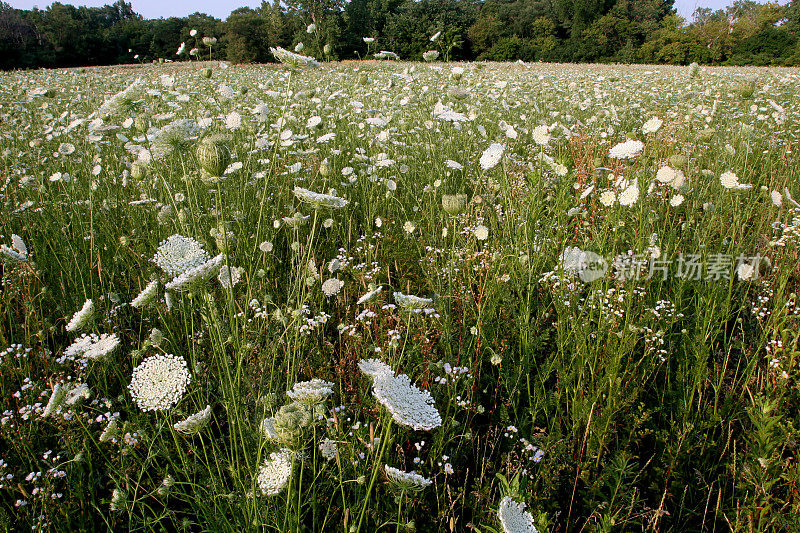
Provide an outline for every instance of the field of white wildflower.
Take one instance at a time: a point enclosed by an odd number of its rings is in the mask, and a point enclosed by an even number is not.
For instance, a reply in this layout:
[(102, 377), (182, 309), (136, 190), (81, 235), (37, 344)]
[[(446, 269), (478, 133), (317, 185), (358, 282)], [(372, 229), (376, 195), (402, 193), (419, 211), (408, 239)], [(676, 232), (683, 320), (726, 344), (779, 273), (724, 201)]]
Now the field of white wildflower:
[(0, 73), (0, 529), (26, 531), (437, 531), (516, 532), (621, 531), (792, 531), (800, 514), (798, 447), (800, 284), (800, 171), (799, 70), (649, 66), (359, 62), (318, 64), (286, 51), (286, 65), (241, 66), (211, 63)]

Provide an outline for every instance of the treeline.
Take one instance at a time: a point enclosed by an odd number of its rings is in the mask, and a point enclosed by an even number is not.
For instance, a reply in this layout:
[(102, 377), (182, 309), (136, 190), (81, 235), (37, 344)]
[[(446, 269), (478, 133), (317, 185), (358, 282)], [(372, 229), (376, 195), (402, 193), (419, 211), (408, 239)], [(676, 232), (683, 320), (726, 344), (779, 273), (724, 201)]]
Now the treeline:
[(787, 5), (739, 0), (725, 10), (698, 9), (691, 25), (675, 13), (672, 0), (354, 0), (291, 0), (264, 2), (257, 9), (239, 8), (224, 21), (198, 12), (182, 18), (145, 19), (133, 10), (131, 4), (120, 0), (111, 5), (95, 8), (54, 3), (45, 9), (19, 10), (0, 0), (0, 68), (58, 67), (146, 62), (157, 60), (225, 59), (235, 62), (272, 62), (268, 47), (301, 48), (303, 53), (325, 60), (372, 57), (376, 53), (389, 50), (403, 59), (420, 60), (424, 52), (436, 49), (442, 59), (473, 60), (587, 62), (627, 62), (778, 65), (800, 65), (800, 0), (793, 0)]

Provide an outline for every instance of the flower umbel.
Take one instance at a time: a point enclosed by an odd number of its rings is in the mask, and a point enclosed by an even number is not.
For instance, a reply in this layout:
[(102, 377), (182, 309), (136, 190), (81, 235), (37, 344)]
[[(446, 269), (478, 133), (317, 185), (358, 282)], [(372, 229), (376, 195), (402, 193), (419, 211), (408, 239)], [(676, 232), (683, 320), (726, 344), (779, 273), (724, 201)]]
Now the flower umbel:
[(128, 387), (134, 401), (142, 411), (166, 410), (176, 404), (182, 397), (191, 379), (185, 358), (170, 354), (158, 354), (147, 358), (133, 370), (131, 382)]

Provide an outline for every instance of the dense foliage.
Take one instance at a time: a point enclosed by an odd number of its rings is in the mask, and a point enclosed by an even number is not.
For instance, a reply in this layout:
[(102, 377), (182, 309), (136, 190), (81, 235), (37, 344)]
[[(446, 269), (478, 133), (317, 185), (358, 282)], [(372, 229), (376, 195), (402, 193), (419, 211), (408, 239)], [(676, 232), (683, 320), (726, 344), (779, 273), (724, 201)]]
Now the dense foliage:
[[(51, 67), (116, 64), (176, 58), (176, 43), (186, 42), (187, 52), (196, 47), (198, 54), (182, 58), (210, 56), (200, 38), (207, 36), (218, 38), (211, 56), (236, 62), (270, 61), (269, 46), (289, 48), (303, 42), (307, 53), (321, 59), (362, 58), (385, 49), (404, 59), (420, 60), (423, 52), (435, 48), (444, 60), (510, 60), (564, 62), (640, 62), (682, 64), (793, 65), (800, 63), (800, 0), (794, 0), (787, 6), (738, 0), (725, 10), (698, 9), (691, 25), (675, 13), (672, 0), (345, 0), (293, 0), (235, 10), (225, 21), (197, 12), (186, 17), (145, 20), (123, 0), (99, 8), (77, 7), (56, 2), (45, 9), (19, 10), (0, 0), (0, 68)], [(375, 39), (365, 44), (364, 37)]]
[(800, 423), (800, 151), (797, 144), (800, 68), (480, 63), (330, 62), (311, 69), (189, 61), (176, 64), (0, 72), (0, 531), (447, 532), (796, 531), (800, 508), (797, 428)]

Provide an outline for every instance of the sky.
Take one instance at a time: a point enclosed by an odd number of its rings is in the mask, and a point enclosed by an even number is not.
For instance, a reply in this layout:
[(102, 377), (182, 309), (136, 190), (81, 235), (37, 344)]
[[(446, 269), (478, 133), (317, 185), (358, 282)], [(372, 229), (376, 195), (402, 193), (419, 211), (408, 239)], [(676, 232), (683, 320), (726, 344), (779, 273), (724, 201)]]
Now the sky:
[[(127, 0), (132, 3), (133, 9), (146, 18), (154, 18), (176, 16), (184, 16), (196, 12), (202, 12), (224, 20), (233, 9), (246, 6), (257, 7), (261, 5), (261, 0), (234, 0), (230, 1), (208, 0)], [(676, 0), (675, 5), (680, 15), (689, 19), (696, 8), (701, 7), (708, 7), (714, 9), (721, 9), (731, 4), (733, 0)], [(13, 7), (21, 9), (29, 9), (35, 6), (44, 9), (52, 2), (48, 0), (6, 0)], [(115, 0), (61, 0), (62, 3), (78, 5), (97, 6), (112, 4)], [(790, 0), (778, 0), (782, 4), (786, 4)]]

